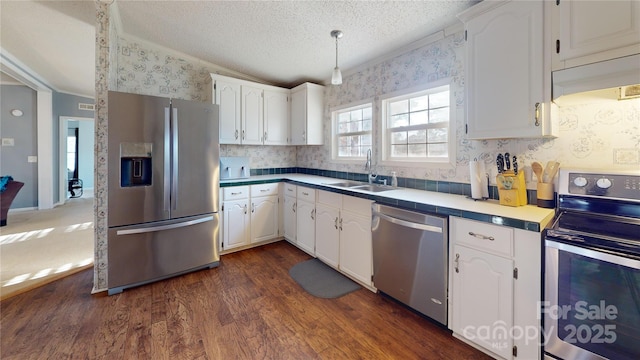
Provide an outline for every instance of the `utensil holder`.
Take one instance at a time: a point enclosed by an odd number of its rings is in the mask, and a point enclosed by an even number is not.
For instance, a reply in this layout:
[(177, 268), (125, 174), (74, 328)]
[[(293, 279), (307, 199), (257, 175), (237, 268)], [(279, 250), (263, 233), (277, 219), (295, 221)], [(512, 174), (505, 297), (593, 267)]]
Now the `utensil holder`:
[(555, 208), (554, 183), (549, 183), (537, 182), (537, 203), (538, 207), (547, 208)]
[(496, 182), (498, 187), (499, 197), (499, 202), (501, 205), (512, 206), (522, 206), (528, 204), (527, 197), (526, 184), (523, 171), (516, 174), (512, 171), (504, 171), (506, 172), (496, 175)]

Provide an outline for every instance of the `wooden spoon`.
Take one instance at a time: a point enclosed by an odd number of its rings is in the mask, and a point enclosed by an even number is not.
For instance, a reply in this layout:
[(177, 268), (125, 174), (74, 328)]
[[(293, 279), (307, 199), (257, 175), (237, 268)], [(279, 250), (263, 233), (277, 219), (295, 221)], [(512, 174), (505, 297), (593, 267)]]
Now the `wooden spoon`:
[(537, 182), (540, 183), (542, 182), (543, 170), (543, 168), (541, 164), (537, 162), (533, 162), (531, 166), (533, 171), (537, 178)]
[(547, 177), (547, 181), (548, 183), (552, 183), (554, 178), (558, 171), (559, 167), (559, 163), (555, 161), (553, 161), (549, 167), (549, 171), (545, 171)]

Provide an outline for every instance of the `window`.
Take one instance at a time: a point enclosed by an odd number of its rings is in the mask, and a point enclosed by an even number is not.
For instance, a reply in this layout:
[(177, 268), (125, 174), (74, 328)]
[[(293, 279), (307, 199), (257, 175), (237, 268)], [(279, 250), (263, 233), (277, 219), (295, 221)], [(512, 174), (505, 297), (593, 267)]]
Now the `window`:
[(453, 157), (451, 115), (451, 97), (449, 85), (444, 85), (389, 98), (382, 101), (383, 117), (382, 125), (384, 150), (383, 154), (385, 162), (415, 162), (438, 163), (450, 163)]
[(366, 157), (367, 152), (372, 146), (372, 103), (358, 105), (333, 111), (332, 115), (333, 129), (333, 158), (341, 160), (358, 159), (362, 159)]

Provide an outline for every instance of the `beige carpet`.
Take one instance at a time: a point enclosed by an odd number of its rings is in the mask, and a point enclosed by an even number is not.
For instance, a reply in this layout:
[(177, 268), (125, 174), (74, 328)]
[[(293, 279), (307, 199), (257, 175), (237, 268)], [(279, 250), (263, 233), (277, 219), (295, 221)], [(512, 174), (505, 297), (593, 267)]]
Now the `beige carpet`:
[(64, 204), (53, 209), (12, 212), (8, 213), (8, 225), (0, 228), (0, 300), (34, 288), (92, 266), (94, 257), (93, 197), (86, 197), (70, 199)]

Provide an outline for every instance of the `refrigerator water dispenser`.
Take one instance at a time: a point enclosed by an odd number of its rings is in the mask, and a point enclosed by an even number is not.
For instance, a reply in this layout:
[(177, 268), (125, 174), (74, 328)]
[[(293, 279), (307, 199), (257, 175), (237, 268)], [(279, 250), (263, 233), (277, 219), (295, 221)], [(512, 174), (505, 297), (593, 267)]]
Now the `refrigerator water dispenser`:
[(148, 143), (121, 143), (120, 159), (121, 167), (120, 169), (121, 179), (120, 183), (121, 187), (148, 186), (152, 184), (152, 144)]

